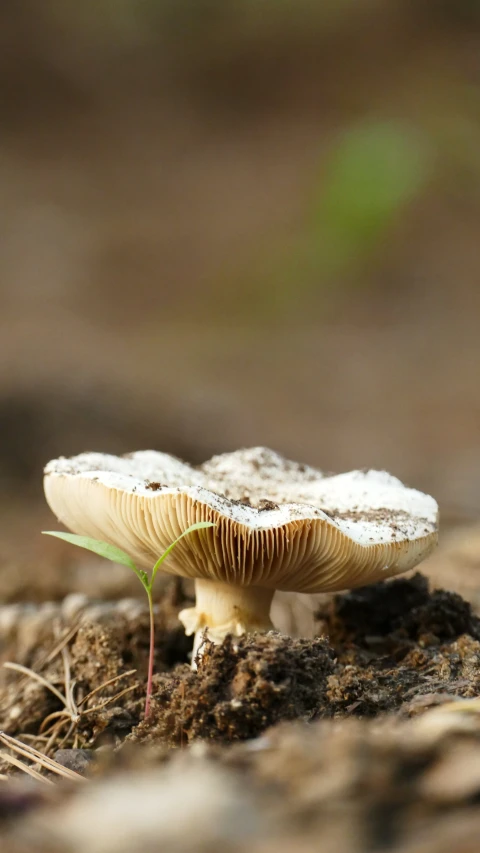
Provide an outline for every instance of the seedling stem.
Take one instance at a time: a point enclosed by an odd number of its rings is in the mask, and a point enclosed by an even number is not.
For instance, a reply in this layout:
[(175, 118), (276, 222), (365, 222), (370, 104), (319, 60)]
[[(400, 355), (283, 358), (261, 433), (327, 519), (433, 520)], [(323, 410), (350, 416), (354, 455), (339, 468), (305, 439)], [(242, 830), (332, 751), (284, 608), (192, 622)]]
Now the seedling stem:
[(145, 590), (148, 599), (150, 631), (148, 670), (144, 719), (149, 716), (153, 686), (153, 678), (155, 643), (154, 607), (153, 602), (153, 585), (160, 566), (182, 538), (196, 531), (216, 526), (210, 522), (199, 522), (190, 526), (176, 539), (168, 547), (153, 566), (150, 577), (146, 571), (138, 568), (128, 554), (115, 546), (102, 541), (74, 534), (52, 531), (44, 531), (45, 534), (64, 540), (77, 546), (93, 552), (110, 561), (124, 565), (131, 569), (137, 576)]

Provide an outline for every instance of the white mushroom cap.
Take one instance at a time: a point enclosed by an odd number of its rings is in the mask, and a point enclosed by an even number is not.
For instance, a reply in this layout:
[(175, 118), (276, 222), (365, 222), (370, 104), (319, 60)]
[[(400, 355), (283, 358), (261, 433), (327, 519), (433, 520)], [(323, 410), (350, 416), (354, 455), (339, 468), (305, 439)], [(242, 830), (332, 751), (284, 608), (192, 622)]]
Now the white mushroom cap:
[(217, 527), (199, 530), (182, 540), (162, 566), (162, 570), (186, 577), (232, 585), (307, 592), (331, 591), (361, 586), (411, 569), (430, 554), (437, 541), (438, 505), (433, 498), (403, 485), (399, 480), (383, 471), (356, 471), (334, 476), (289, 461), (265, 448), (255, 448), (215, 457), (196, 469), (166, 454), (148, 450), (121, 457), (88, 452), (71, 459), (60, 458), (49, 463), (45, 470), (45, 492), (49, 505), (62, 523), (75, 533), (105, 540), (125, 550), (140, 566), (151, 567), (159, 556), (187, 527), (199, 521), (213, 521)]

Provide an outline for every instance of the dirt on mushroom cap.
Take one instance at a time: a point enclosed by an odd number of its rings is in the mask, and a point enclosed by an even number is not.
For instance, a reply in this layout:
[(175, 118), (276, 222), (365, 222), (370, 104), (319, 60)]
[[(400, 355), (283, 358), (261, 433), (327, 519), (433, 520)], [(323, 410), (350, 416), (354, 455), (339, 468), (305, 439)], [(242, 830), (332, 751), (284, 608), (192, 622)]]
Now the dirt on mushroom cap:
[(148, 568), (162, 551), (190, 525), (200, 521), (214, 522), (215, 530), (188, 537), (162, 567), (165, 571), (186, 577), (236, 585), (311, 592), (346, 589), (383, 579), (411, 569), (430, 554), (436, 543), (438, 507), (434, 499), (406, 486), (384, 471), (355, 471), (333, 477), (287, 460), (261, 447), (218, 456), (196, 469), (165, 454), (145, 450), (122, 458), (95, 453), (51, 461), (45, 470), (45, 494), (52, 509), (69, 530), (119, 545), (140, 565)]

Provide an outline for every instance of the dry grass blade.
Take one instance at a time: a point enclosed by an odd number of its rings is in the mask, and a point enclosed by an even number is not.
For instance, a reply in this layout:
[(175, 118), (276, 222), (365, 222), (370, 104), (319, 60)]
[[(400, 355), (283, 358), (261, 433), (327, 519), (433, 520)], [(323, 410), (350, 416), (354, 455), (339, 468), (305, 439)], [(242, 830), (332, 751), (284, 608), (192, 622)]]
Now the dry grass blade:
[[(53, 649), (48, 654), (44, 655), (39, 659), (38, 664), (39, 668), (41, 668), (48, 663), (52, 661), (73, 638), (80, 628), (81, 622), (79, 620), (73, 627), (69, 628), (59, 640)], [(31, 670), (25, 668), (23, 675), (27, 677), (31, 676)], [(20, 685), (22, 682), (22, 678), (19, 683)], [(18, 671), (21, 672), (20, 668)]]
[(54, 712), (45, 717), (40, 726), (39, 731), (39, 735), (42, 735), (53, 720), (63, 719), (69, 721), (71, 720), (71, 716), (67, 710), (60, 711)]
[(104, 682), (91, 691), (79, 702), (78, 701), (77, 707), (79, 708), (89, 700), (93, 696), (104, 688), (113, 684), (127, 677), (136, 673), (135, 669), (126, 672), (112, 678)]
[[(0, 758), (7, 763), (21, 770), (37, 780), (49, 785), (53, 785), (53, 782), (40, 774), (33, 768), (13, 756), (3, 752), (0, 752)], [(8, 779), (8, 777), (2, 775), (0, 778), (4, 779)]]
[[(59, 749), (63, 744), (58, 743), (58, 738), (60, 737), (60, 733), (65, 723), (65, 720), (61, 720), (48, 731), (48, 739), (43, 752), (44, 755), (49, 756), (49, 751), (55, 747)], [(70, 723), (69, 731), (76, 726), (74, 723)]]
[(128, 693), (138, 688), (139, 684), (138, 682), (133, 685), (125, 689), (114, 696), (108, 698), (98, 705), (88, 709), (82, 712), (82, 716), (85, 716), (90, 713), (101, 710), (110, 704), (116, 701)]
[[(84, 777), (74, 771), (64, 767), (57, 762), (41, 753), (34, 748), (10, 736), (3, 732), (0, 732), (0, 743), (20, 755), (38, 763), (46, 769), (70, 780), (84, 782), (88, 781)], [(40, 777), (44, 782), (44, 777)]]
[(24, 740), (36, 742), (37, 741), (42, 741), (47, 742), (48, 740), (48, 736), (46, 735), (31, 734), (27, 733), (22, 733), (21, 737)]
[(61, 653), (64, 667), (65, 687), (65, 694), (67, 701), (67, 705), (69, 712), (72, 708), (76, 713), (76, 708), (73, 696), (73, 687), (71, 677), (70, 660), (66, 645), (61, 649)]
[(66, 697), (47, 680), (37, 673), (23, 665), (11, 662), (5, 662), (3, 665), (6, 669), (18, 672), (31, 678), (41, 684), (56, 696), (62, 703), (66, 707), (68, 707), (68, 703)]
[[(127, 671), (104, 682), (91, 691), (77, 703), (74, 696), (75, 682), (72, 681), (70, 659), (66, 646), (69, 636), (65, 635), (62, 647), (57, 646), (56, 654), (61, 653), (64, 670), (65, 695), (60, 691), (45, 678), (32, 670), (22, 665), (10, 662), (3, 664), (6, 668), (15, 671), (36, 681), (49, 690), (61, 701), (63, 708), (48, 715), (41, 723), (38, 734), (38, 739), (47, 741), (43, 753), (38, 753), (44, 760), (51, 761), (48, 755), (57, 742), (57, 749), (66, 743), (74, 731), (81, 717), (101, 710), (130, 692), (138, 688), (138, 682), (88, 709), (81, 709), (84, 704), (94, 696), (105, 688), (135, 674), (135, 669)], [(69, 774), (52, 767), (48, 768), (64, 776)], [(42, 760), (32, 755), (31, 758), (41, 764)], [(61, 735), (63, 726), (67, 726), (66, 734)], [(31, 748), (18, 741), (24, 748)], [(75, 743), (79, 740), (76, 734)]]
[(80, 621), (71, 628), (61, 637), (56, 645), (42, 661), (42, 666), (52, 661), (73, 638), (78, 631), (80, 627)]
[(64, 646), (61, 650), (62, 659), (64, 668), (64, 673), (65, 695), (67, 700), (66, 709), (73, 723), (79, 721), (79, 714), (75, 700), (74, 693), (75, 682), (72, 682), (71, 675), (70, 657), (69, 655), (67, 646)]
[[(75, 724), (71, 723), (69, 728), (63, 738), (57, 743), (56, 748), (58, 749), (62, 749), (68, 741), (73, 733), (75, 728)], [(75, 747), (76, 740), (72, 748), (77, 748)], [(47, 747), (50, 748), (50, 741)]]

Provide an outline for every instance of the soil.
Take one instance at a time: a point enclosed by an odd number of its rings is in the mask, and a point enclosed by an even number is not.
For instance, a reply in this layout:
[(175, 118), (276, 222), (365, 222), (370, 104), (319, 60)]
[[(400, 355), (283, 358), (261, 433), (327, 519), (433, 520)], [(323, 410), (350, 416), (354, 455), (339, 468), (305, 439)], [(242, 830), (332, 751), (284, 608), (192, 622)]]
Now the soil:
[(136, 742), (160, 741), (172, 746), (179, 746), (198, 738), (226, 743), (256, 737), (269, 727), (283, 720), (308, 719), (315, 717), (326, 698), (328, 675), (333, 672), (334, 652), (323, 637), (312, 640), (291, 639), (271, 631), (267, 636), (233, 638), (229, 636), (220, 647), (208, 642), (198, 663), (197, 673), (188, 668), (157, 680), (158, 690), (151, 715), (132, 732), (130, 739)]
[[(125, 851), (159, 849), (203, 851), (216, 845), (227, 851), (322, 850), (340, 853), (474, 851), (480, 825), (477, 802), (480, 795), (480, 653), (480, 621), (467, 601), (454, 592), (429, 589), (427, 578), (418, 575), (324, 599), (316, 612), (316, 638), (294, 638), (278, 633), (226, 639), (220, 647), (206, 641), (195, 672), (189, 666), (190, 640), (183, 635), (176, 614), (188, 602), (178, 581), (166, 587), (157, 606), (154, 696), (149, 719), (143, 720), (149, 617), (144, 603), (133, 599), (99, 604), (72, 595), (61, 604), (10, 610), (10, 627), (3, 622), (2, 659), (26, 665), (67, 697), (69, 683), (79, 718), (74, 723), (56, 694), (27, 674), (4, 669), (0, 686), (1, 730), (91, 779), (87, 788), (63, 780), (39, 767), (43, 778), (55, 781), (54, 787), (32, 779), (6, 761), (7, 747), (2, 752), (0, 771), (9, 781), (0, 784), (0, 836), (6, 853)], [(171, 806), (154, 808), (150, 819), (135, 799), (164, 796)], [(124, 814), (121, 804), (124, 794), (132, 805)], [(99, 799), (105, 808), (97, 815)]]

